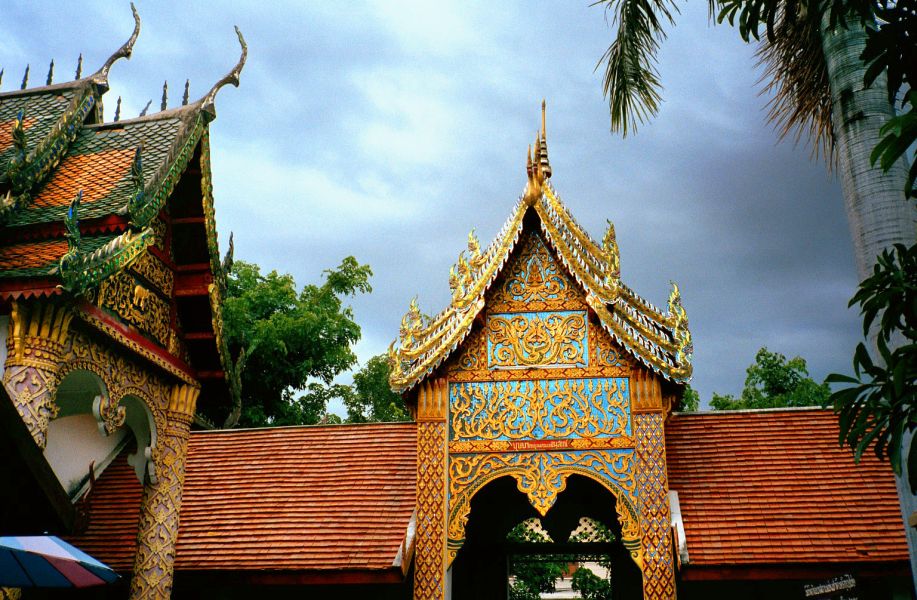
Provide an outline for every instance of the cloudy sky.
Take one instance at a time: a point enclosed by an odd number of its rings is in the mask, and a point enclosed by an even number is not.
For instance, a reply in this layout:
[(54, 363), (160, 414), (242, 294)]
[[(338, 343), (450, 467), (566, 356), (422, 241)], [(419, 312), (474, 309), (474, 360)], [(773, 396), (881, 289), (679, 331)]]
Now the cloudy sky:
[[(217, 101), (218, 117), (211, 127), (217, 216), (223, 247), (230, 231), (235, 231), (236, 257), (293, 274), (299, 283), (318, 281), (322, 272), (350, 254), (373, 266), (373, 293), (352, 300), (364, 337), (356, 349), (362, 361), (384, 350), (396, 334), (401, 315), (416, 293), (424, 312), (437, 313), (449, 300), (447, 273), (473, 227), (485, 244), (495, 235), (525, 185), (524, 153), (539, 124), (541, 97), (548, 102), (548, 137), (555, 187), (580, 222), (598, 238), (608, 217), (616, 224), (624, 281), (649, 300), (664, 306), (672, 279), (680, 285), (696, 345), (694, 385), (706, 402), (712, 392), (738, 393), (758, 347), (805, 357), (815, 378), (848, 368), (859, 329), (857, 314), (845, 307), (856, 286), (852, 252), (838, 181), (809, 157), (808, 147), (779, 141), (763, 115), (766, 98), (759, 96), (752, 48), (742, 44), (734, 30), (708, 25), (704, 3), (686, 3), (658, 58), (665, 99), (658, 118), (627, 139), (609, 133), (607, 108), (595, 64), (611, 40), (611, 29), (602, 9), (583, 1), (549, 2), (156, 2), (140, 0), (143, 28), (132, 59), (115, 64), (107, 104), (109, 119), (117, 96), (124, 96), (123, 115), (136, 115), (150, 98), (158, 108), (162, 82), (168, 79), (174, 104), (187, 77), (194, 97), (203, 93), (237, 61), (238, 49), (232, 25), (240, 25), (250, 49), (240, 89), (224, 88)], [(132, 25), (128, 2), (6, 1), (0, 27), (0, 64), (6, 71), (2, 90), (17, 87), (27, 62), (32, 64), (32, 82), (43, 81), (49, 60), (55, 58), (57, 79), (72, 75), (78, 53), (83, 52), (87, 71), (95, 70), (129, 35)]]

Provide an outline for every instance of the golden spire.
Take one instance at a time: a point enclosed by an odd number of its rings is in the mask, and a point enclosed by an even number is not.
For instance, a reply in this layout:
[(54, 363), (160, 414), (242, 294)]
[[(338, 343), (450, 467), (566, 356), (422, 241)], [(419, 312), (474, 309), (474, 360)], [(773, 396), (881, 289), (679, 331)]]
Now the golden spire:
[(527, 170), (528, 181), (524, 195), (525, 200), (530, 204), (536, 201), (541, 195), (545, 180), (551, 177), (552, 172), (548, 157), (546, 137), (546, 103), (543, 99), (542, 106), (542, 119), (540, 131), (536, 135), (534, 146), (529, 147)]

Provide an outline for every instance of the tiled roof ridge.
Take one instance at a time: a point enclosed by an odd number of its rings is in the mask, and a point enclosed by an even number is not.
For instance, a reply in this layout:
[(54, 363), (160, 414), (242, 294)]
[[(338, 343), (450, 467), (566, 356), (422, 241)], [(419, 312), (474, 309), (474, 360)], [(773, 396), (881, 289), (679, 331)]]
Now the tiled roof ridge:
[(311, 431), (331, 429), (339, 429), (354, 428), (352, 429), (375, 427), (388, 427), (399, 426), (407, 428), (416, 426), (415, 421), (379, 421), (377, 422), (353, 423), (335, 423), (300, 425), (267, 426), (257, 427), (242, 427), (227, 429), (200, 429), (191, 431), (193, 435), (212, 434), (210, 435), (241, 433), (272, 432), (275, 431)]
[(701, 416), (720, 415), (724, 416), (745, 414), (766, 413), (816, 412), (833, 412), (833, 408), (825, 406), (812, 405), (810, 406), (778, 407), (751, 409), (736, 409), (716, 410), (718, 409), (678, 412), (680, 411), (673, 412), (673, 416), (683, 417), (692, 416)]
[(76, 90), (91, 84), (91, 77), (84, 77), (84, 78), (67, 81), (23, 89), (16, 89), (5, 91), (0, 91), (0, 100), (11, 98), (22, 97), (62, 91), (67, 90)]

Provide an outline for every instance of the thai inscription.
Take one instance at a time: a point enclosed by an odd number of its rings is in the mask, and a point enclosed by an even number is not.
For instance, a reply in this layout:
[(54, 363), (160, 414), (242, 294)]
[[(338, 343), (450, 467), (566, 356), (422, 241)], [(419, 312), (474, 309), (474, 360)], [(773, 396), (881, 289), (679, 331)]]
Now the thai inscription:
[(587, 320), (586, 311), (566, 311), (562, 312), (535, 312), (490, 314), (487, 320), (487, 343), (488, 367), (505, 369), (537, 367), (547, 368), (558, 367), (584, 367), (588, 365)]
[(631, 436), (628, 378), (608, 378), (603, 379), (545, 380), (528, 381), (450, 383), (450, 413), (451, 423), (450, 440), (525, 440), (595, 438)]

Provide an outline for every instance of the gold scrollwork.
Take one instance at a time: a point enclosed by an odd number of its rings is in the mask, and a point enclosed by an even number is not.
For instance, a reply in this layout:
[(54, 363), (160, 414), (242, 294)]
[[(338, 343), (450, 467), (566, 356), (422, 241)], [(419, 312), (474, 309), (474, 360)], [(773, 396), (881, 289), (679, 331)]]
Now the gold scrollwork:
[(174, 284), (174, 272), (160, 260), (147, 250), (135, 263), (131, 265), (130, 270), (144, 279), (155, 287), (166, 297), (170, 297), (172, 293)]
[[(541, 237), (535, 231), (526, 235), (520, 244), (517, 256), (506, 269), (504, 275), (491, 296), (490, 304), (493, 309), (524, 306), (534, 303), (546, 303), (551, 304), (562, 303), (580, 295), (577, 288), (570, 280), (551, 255)], [(579, 305), (583, 304), (580, 298)]]
[(171, 309), (168, 303), (143, 285), (131, 275), (122, 271), (109, 278), (101, 284), (98, 305), (110, 310), (152, 337), (165, 348), (169, 343)]
[(573, 474), (582, 475), (600, 483), (616, 497), (616, 508), (622, 529), (622, 539), (635, 561), (641, 564), (640, 531), (633, 463), (634, 455), (633, 450), (611, 450), (605, 451), (482, 454), (454, 455), (449, 457), (449, 513), (447, 550), (450, 564), (462, 544), (469, 514), (471, 499), (477, 491), (498, 477), (511, 476), (516, 480), (517, 488), (526, 495), (533, 507), (544, 516), (565, 488), (568, 476)]
[(629, 399), (627, 378), (607, 379), (579, 379), (575, 380), (450, 383), (452, 440), (507, 440), (608, 437), (626, 435), (629, 427)]
[(570, 366), (586, 366), (588, 353), (586, 336), (587, 330), (586, 312), (550, 312), (491, 314), (487, 320), (488, 342), (488, 367), (495, 368)]

